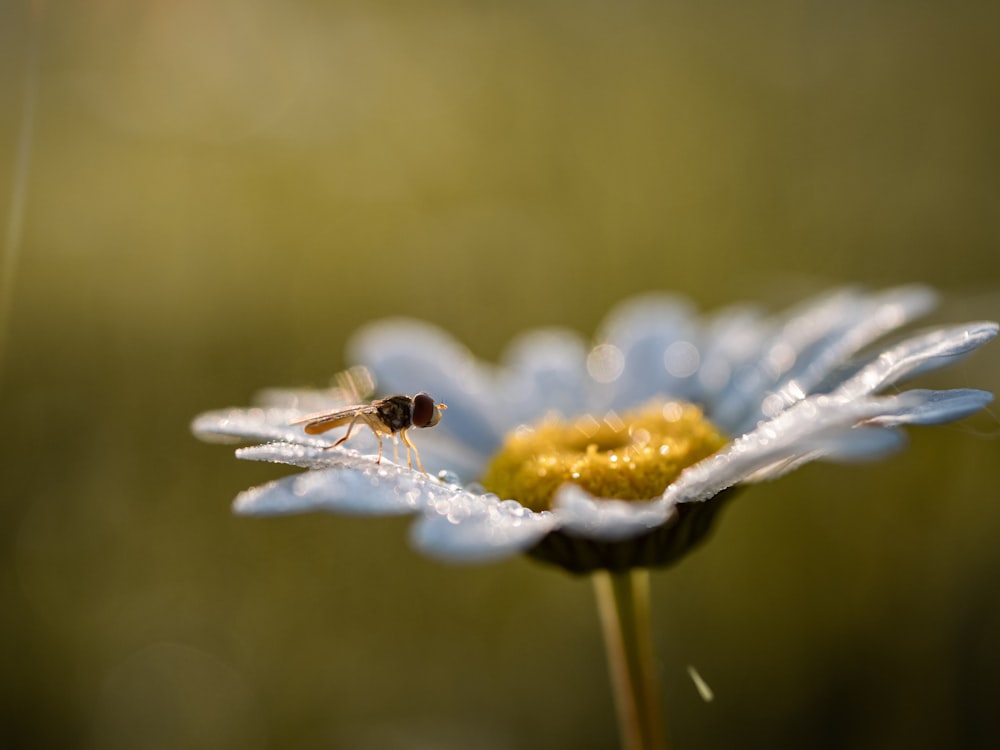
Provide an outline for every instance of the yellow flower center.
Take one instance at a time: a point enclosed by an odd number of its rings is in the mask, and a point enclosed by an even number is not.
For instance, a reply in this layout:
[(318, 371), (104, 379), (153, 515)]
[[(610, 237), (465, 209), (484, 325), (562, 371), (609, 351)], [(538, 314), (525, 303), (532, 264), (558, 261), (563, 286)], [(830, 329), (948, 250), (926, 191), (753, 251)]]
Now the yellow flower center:
[(620, 415), (610, 412), (601, 418), (588, 415), (569, 421), (549, 417), (534, 427), (521, 427), (511, 433), (490, 464), (482, 481), (485, 488), (503, 498), (512, 498), (535, 511), (547, 510), (557, 489), (565, 482), (575, 483), (597, 497), (630, 500), (646, 500), (658, 497), (683, 469), (714, 453), (728, 440), (694, 405), (673, 401), (654, 401), (640, 409)]

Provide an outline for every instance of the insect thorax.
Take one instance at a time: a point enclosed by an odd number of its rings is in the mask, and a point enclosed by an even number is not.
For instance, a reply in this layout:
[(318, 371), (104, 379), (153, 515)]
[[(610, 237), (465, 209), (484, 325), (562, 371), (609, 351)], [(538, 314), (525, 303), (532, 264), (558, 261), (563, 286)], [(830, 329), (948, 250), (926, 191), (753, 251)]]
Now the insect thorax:
[(412, 426), (412, 398), (405, 395), (394, 395), (381, 400), (377, 404), (377, 409), (381, 422), (394, 433)]

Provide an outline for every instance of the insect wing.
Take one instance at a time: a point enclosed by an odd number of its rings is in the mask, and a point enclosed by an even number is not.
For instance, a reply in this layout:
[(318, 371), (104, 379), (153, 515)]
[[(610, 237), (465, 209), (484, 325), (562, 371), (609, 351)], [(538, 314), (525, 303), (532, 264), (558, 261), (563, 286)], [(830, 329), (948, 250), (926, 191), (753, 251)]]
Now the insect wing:
[(293, 421), (291, 425), (304, 425), (304, 432), (312, 435), (321, 434), (331, 429), (347, 424), (360, 415), (378, 413), (374, 405), (355, 405), (332, 410), (323, 411), (310, 414)]

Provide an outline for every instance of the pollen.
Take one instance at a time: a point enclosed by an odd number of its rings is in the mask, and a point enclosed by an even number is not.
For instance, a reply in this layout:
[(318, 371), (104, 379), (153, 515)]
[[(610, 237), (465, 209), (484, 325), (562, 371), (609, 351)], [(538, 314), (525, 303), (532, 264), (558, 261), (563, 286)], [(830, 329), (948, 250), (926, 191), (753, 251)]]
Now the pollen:
[(482, 480), (483, 487), (503, 498), (512, 498), (534, 511), (548, 510), (557, 489), (566, 482), (575, 483), (596, 497), (630, 500), (646, 500), (658, 497), (683, 469), (712, 454), (729, 441), (706, 417), (697, 406), (681, 402), (657, 400), (637, 410), (621, 414), (587, 415), (569, 421), (551, 417), (532, 427), (522, 427), (512, 432), (491, 462)]

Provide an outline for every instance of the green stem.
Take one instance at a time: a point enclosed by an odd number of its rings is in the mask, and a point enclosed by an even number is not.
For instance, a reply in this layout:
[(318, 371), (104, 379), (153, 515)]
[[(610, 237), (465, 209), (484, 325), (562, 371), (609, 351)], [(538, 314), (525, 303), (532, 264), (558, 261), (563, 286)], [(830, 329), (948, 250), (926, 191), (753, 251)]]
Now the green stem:
[(593, 577), (615, 701), (623, 750), (666, 750), (666, 742), (653, 649), (649, 600), (649, 570), (637, 568), (624, 573), (598, 571)]

